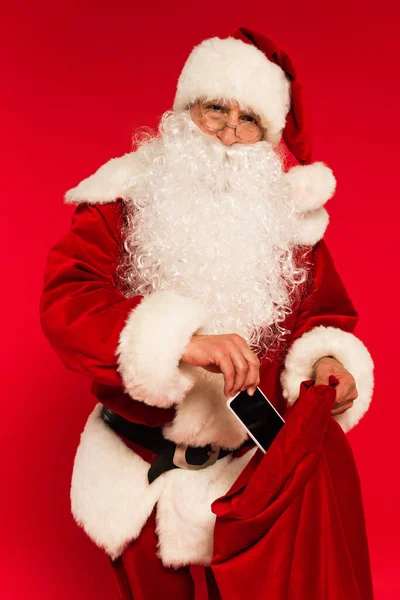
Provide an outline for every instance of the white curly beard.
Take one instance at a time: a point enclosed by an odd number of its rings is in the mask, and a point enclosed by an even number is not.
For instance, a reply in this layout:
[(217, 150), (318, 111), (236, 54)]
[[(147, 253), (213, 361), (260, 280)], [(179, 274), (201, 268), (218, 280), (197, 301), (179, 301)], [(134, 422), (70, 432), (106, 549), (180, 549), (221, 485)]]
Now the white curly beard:
[(147, 295), (160, 290), (172, 290), (181, 295), (200, 299), (209, 312), (209, 320), (202, 333), (239, 333), (257, 353), (265, 350), (273, 337), (286, 332), (280, 325), (290, 311), (292, 293), (305, 277), (305, 272), (295, 265), (290, 241), (296, 224), (294, 206), (281, 189), (280, 182), (283, 172), (281, 161), (269, 142), (246, 145), (225, 146), (218, 138), (204, 133), (193, 123), (188, 113), (171, 113), (164, 114), (160, 126), (160, 135), (147, 140), (136, 150), (142, 166), (140, 174), (131, 178), (124, 191), (123, 197), (127, 208), (127, 223), (124, 235), (126, 253), (123, 263), (123, 277), (127, 286), (126, 296)]

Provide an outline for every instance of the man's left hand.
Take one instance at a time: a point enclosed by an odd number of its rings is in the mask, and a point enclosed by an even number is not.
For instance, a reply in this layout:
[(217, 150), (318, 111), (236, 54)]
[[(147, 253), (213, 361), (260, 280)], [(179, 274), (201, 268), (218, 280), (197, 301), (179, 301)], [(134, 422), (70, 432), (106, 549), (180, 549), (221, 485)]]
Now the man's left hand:
[(341, 414), (353, 406), (353, 402), (358, 397), (358, 393), (354, 377), (349, 373), (339, 361), (332, 357), (323, 357), (314, 364), (314, 373), (315, 385), (324, 384), (329, 385), (329, 376), (333, 375), (338, 379), (339, 383), (336, 387), (336, 399), (331, 414), (336, 415)]

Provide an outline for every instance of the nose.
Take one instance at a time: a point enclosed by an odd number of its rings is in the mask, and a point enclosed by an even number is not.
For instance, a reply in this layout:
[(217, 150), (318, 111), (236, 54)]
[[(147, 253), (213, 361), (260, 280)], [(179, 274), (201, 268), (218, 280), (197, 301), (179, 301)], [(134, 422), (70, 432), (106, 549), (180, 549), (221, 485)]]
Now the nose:
[(237, 142), (238, 138), (236, 136), (235, 131), (232, 127), (226, 126), (222, 131), (217, 134), (219, 138), (224, 144), (229, 146)]

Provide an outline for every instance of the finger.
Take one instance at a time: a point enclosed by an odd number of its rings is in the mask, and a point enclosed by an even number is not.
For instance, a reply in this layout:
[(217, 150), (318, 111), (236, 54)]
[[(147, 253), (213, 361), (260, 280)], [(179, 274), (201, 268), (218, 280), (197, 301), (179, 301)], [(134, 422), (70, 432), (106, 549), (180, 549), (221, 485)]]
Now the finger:
[(352, 400), (353, 401), (357, 399), (358, 397), (358, 391), (356, 386), (354, 385), (352, 388), (350, 393), (348, 397), (348, 400)]
[(233, 394), (230, 393), (232, 389), (234, 383), (235, 373), (235, 369), (231, 359), (229, 355), (225, 355), (219, 362), (219, 366), (222, 374), (223, 374), (225, 383), (224, 388), (224, 393), (226, 397), (231, 397)]
[(329, 385), (329, 375), (328, 371), (323, 371), (319, 369), (316, 375), (315, 382), (314, 380), (314, 385)]
[(249, 365), (247, 361), (243, 356), (243, 354), (239, 351), (231, 351), (230, 356), (235, 369), (235, 376), (234, 385), (232, 391), (232, 396), (239, 392), (242, 388), (246, 380), (248, 373), (249, 369)]
[(348, 400), (347, 395), (348, 397), (349, 389), (343, 381), (340, 381), (338, 385), (337, 385), (335, 389), (336, 391), (336, 396), (334, 404), (334, 408), (339, 407), (346, 403)]
[(334, 405), (334, 407), (343, 405), (347, 403), (356, 399), (358, 395), (357, 391), (354, 385), (352, 384), (349, 386), (345, 381), (341, 381), (336, 388), (336, 399)]
[(252, 395), (259, 384), (260, 380), (259, 374), (260, 366), (260, 362), (258, 358), (252, 351), (247, 351), (243, 353), (249, 365), (249, 370), (245, 381), (243, 387), (242, 385), (242, 390), (247, 389), (250, 394)]
[(332, 409), (331, 414), (333, 416), (344, 413), (347, 410), (353, 406), (353, 401), (350, 401), (343, 405)]
[(257, 388), (260, 384), (260, 377), (258, 376), (254, 385), (247, 388), (247, 391), (250, 396), (252, 396), (255, 392)]

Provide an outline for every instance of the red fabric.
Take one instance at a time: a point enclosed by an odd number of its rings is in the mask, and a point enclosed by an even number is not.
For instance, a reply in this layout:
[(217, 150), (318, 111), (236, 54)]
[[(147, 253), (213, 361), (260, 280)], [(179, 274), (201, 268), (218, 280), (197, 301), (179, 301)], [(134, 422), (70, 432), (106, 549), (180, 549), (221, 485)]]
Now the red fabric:
[(215, 530), (214, 555), (212, 566), (222, 597), (232, 600), (322, 600), (371, 600), (373, 596), (368, 548), (359, 480), (351, 448), (340, 426), (331, 418), (330, 413), (335, 397), (334, 385), (338, 381), (332, 376), (329, 385), (314, 386), (312, 381), (302, 383), (299, 399), (286, 417), (286, 423), (265, 456), (259, 450), (227, 494), (213, 503), (212, 510), (217, 516)]
[(308, 282), (307, 290), (295, 314), (291, 315), (285, 325), (291, 332), (289, 343), (290, 345), (304, 333), (319, 325), (336, 327), (349, 332), (353, 332), (358, 320), (358, 314), (335, 267), (332, 257), (325, 242), (321, 240), (315, 247), (312, 254), (312, 272)]
[[(114, 561), (109, 558), (121, 600), (176, 600), (195, 600), (195, 587), (190, 568), (186, 567), (175, 569), (165, 567), (157, 556), (157, 537), (155, 531), (155, 512), (154, 510), (137, 539), (131, 542), (120, 557)], [(216, 582), (211, 569), (205, 568), (205, 581), (209, 600), (221, 600)]]
[(292, 312), (283, 325), (291, 332), (285, 344), (281, 345), (277, 350), (270, 351), (266, 357), (261, 361), (260, 376), (260, 388), (282, 415), (286, 409), (286, 402), (282, 395), (280, 380), (282, 365), (288, 350), (293, 343), (305, 333), (317, 326), (333, 326), (349, 332), (353, 332), (358, 321), (358, 314), (348, 295), (341, 279), (336, 269), (331, 255), (323, 239), (313, 249), (311, 256), (306, 257), (311, 260), (312, 265), (308, 283), (303, 292), (301, 301), (294, 305)]
[(122, 249), (121, 232), (123, 214), (121, 202), (98, 205), (78, 204), (73, 216), (71, 230), (49, 251), (44, 278), (44, 287), (40, 301), (41, 326), (49, 341), (66, 367), (72, 370), (88, 376), (94, 380), (92, 391), (104, 405), (118, 412), (126, 418), (152, 426), (159, 426), (173, 419), (176, 412), (172, 409), (159, 409), (134, 400), (127, 394), (123, 393), (122, 383), (117, 367), (116, 350), (120, 333), (130, 312), (141, 302), (143, 296), (137, 296), (127, 299), (117, 287), (116, 270)]
[(301, 83), (299, 82), (298, 75), (290, 58), (277, 44), (265, 36), (244, 28), (239, 28), (232, 37), (255, 46), (265, 54), (267, 58), (282, 68), (287, 75), (291, 83), (291, 107), (286, 119), (286, 124), (283, 133), (283, 138), (287, 146), (292, 153), (301, 164), (307, 164), (312, 162), (312, 149), (311, 118), (310, 113)]
[(153, 512), (137, 539), (130, 543), (121, 556), (115, 561), (110, 560), (120, 593), (120, 597), (126, 600), (158, 600), (162, 598), (166, 600), (194, 600), (194, 583), (191, 577), (189, 567), (184, 567), (176, 570), (164, 567), (161, 561), (157, 556), (157, 537), (155, 531), (155, 512)]
[[(265, 456), (258, 452), (227, 494), (213, 503), (212, 509), (217, 515), (214, 537), (214, 555), (211, 572), (206, 568), (208, 599), (255, 600), (373, 600), (369, 557), (359, 481), (351, 449), (343, 432), (329, 414), (335, 397), (334, 386), (337, 380), (331, 376), (331, 386), (313, 386), (313, 381), (303, 382), (299, 399), (287, 412), (285, 425)], [(171, 569), (164, 567), (157, 554), (154, 511), (138, 538), (131, 542), (116, 561), (111, 562), (121, 600), (156, 600), (160, 597), (185, 600), (194, 600), (194, 588), (189, 568)]]
[[(118, 288), (116, 277), (116, 269), (122, 249), (121, 230), (123, 219), (123, 202), (118, 201), (102, 205), (80, 204), (73, 214), (71, 229), (50, 249), (45, 270), (44, 287), (40, 301), (40, 315), (42, 328), (50, 343), (67, 368), (90, 377), (93, 381), (92, 390), (97, 399), (129, 420), (155, 427), (171, 421), (175, 414), (174, 409), (163, 409), (133, 400), (124, 390), (117, 366), (115, 353), (121, 331), (129, 314), (141, 301), (141, 295), (127, 299)], [(353, 331), (357, 321), (357, 314), (336, 270), (325, 242), (321, 240), (312, 250), (300, 249), (298, 255), (305, 252), (312, 265), (309, 281), (304, 287), (301, 295), (294, 304), (292, 313), (284, 325), (291, 333), (278, 349), (272, 350), (262, 360), (260, 372), (260, 387), (280, 412), (285, 411), (285, 402), (282, 396), (279, 375), (287, 350), (294, 340), (317, 325), (331, 325), (347, 331)]]

